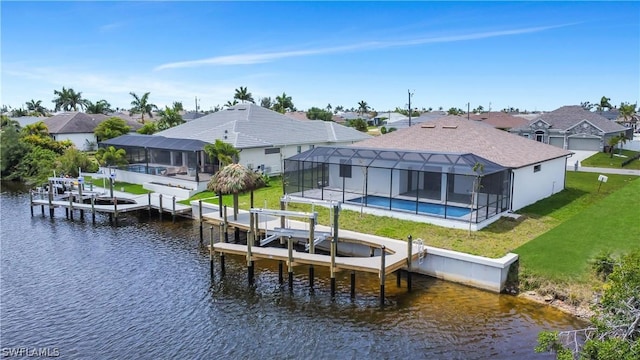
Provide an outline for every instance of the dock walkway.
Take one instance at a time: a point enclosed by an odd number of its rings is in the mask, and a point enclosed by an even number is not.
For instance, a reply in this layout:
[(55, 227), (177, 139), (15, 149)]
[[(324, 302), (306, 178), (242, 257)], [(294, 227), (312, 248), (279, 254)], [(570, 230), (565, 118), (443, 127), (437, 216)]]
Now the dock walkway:
[[(44, 215), (44, 207), (48, 207), (51, 217), (55, 208), (63, 208), (72, 214), (73, 210), (86, 211), (93, 214), (98, 213), (103, 213), (114, 215), (135, 211), (155, 209), (161, 213), (165, 212), (174, 216), (187, 214), (191, 212), (191, 206), (180, 204), (172, 196), (164, 196), (164, 200), (159, 194), (149, 194), (137, 195), (124, 192), (114, 191), (114, 197), (106, 196), (107, 192), (102, 189), (96, 187), (94, 191), (83, 191), (82, 195), (83, 201), (79, 202), (78, 200), (80, 196), (78, 191), (68, 191), (63, 194), (58, 195), (54, 195), (49, 199), (49, 192), (31, 192), (31, 202), (32, 212), (34, 206), (41, 206)], [(97, 204), (94, 202), (102, 200), (113, 201), (114, 198), (118, 200), (111, 204)]]
[[(375, 273), (381, 275), (381, 252), (374, 250), (385, 248), (384, 276), (407, 266), (418, 258), (423, 248), (418, 244), (409, 244), (405, 241), (391, 239), (378, 236), (339, 229), (338, 242), (338, 248), (343, 244), (354, 244), (364, 249), (363, 255), (371, 249), (376, 256), (354, 256), (349, 257), (341, 256), (335, 257), (335, 270), (351, 270)], [(308, 265), (331, 266), (331, 255), (313, 254), (293, 250), (292, 266), (301, 265)], [(263, 247), (252, 245), (250, 251), (253, 258), (289, 261), (288, 248), (268, 247)], [(282, 223), (280, 217), (265, 215), (256, 220), (261, 234), (268, 236), (280, 228)], [(212, 245), (215, 251), (240, 255), (248, 255), (248, 245), (219, 242)], [(250, 230), (250, 211), (240, 210), (236, 220), (227, 219), (227, 226), (245, 231)], [(287, 219), (285, 229), (291, 229), (297, 234), (305, 233), (309, 234), (309, 223), (301, 221)], [(218, 226), (224, 224), (224, 217), (219, 217), (219, 211), (202, 214), (203, 221)], [(331, 233), (332, 229), (328, 226), (316, 225), (313, 232)], [(332, 240), (333, 236), (328, 236), (327, 241)], [(303, 237), (308, 240), (309, 236)], [(231, 214), (233, 209), (229, 208)]]

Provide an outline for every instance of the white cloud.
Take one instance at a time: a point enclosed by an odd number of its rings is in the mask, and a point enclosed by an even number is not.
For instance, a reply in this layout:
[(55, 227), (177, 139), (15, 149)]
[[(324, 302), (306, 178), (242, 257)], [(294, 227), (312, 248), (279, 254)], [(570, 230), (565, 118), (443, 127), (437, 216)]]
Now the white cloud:
[(154, 70), (156, 71), (175, 68), (188, 68), (209, 65), (217, 66), (230, 65), (246, 65), (270, 62), (280, 59), (316, 55), (321, 55), (335, 53), (347, 52), (359, 50), (367, 50), (380, 49), (394, 47), (413, 46), (434, 43), (453, 42), (523, 34), (538, 32), (571, 25), (571, 24), (517, 29), (456, 35), (427, 37), (405, 40), (389, 41), (387, 42), (375, 41), (336, 47), (280, 52), (226, 55), (204, 59), (168, 63), (157, 66)]

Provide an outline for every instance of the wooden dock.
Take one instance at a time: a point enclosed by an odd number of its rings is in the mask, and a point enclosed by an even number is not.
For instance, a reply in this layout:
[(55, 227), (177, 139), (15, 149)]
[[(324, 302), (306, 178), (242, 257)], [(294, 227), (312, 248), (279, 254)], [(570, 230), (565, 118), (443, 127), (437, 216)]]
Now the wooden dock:
[[(231, 254), (243, 256), (247, 259), (248, 276), (249, 284), (253, 283), (253, 262), (259, 260), (279, 261), (279, 278), (282, 283), (282, 269), (285, 264), (289, 270), (289, 287), (293, 286), (293, 266), (309, 266), (309, 286), (313, 287), (313, 266), (320, 266), (329, 268), (331, 276), (331, 295), (335, 295), (335, 271), (351, 271), (351, 295), (354, 296), (355, 272), (366, 272), (379, 274), (380, 282), (380, 302), (384, 306), (384, 284), (386, 277), (396, 271), (398, 287), (401, 281), (401, 270), (407, 270), (407, 288), (411, 290), (411, 264), (424, 254), (423, 247), (409, 238), (407, 242), (320, 225), (315, 225), (315, 219), (311, 213), (300, 213), (292, 214), (307, 221), (291, 220), (291, 212), (263, 209), (239, 210), (236, 219), (232, 220), (224, 214), (233, 209), (225, 207), (224, 211), (216, 211), (200, 215), (201, 229), (204, 222), (220, 229), (220, 242), (214, 242), (210, 248), (211, 273), (213, 277), (213, 252), (219, 253), (221, 264), (224, 270), (224, 254)], [(233, 228), (237, 243), (239, 230), (247, 233), (247, 244), (224, 242), (229, 228)], [(319, 254), (314, 252), (312, 239), (321, 240), (325, 246), (330, 243), (329, 254)], [(347, 248), (353, 252), (357, 248), (361, 256), (338, 256), (339, 248), (348, 253)], [(275, 246), (260, 246), (261, 240), (276, 238), (280, 240)], [(308, 251), (298, 251), (294, 249), (294, 242), (306, 243)], [(334, 216), (334, 224), (338, 224), (338, 217)]]
[[(45, 214), (45, 207), (49, 208), (49, 216), (53, 217), (55, 208), (64, 208), (67, 218), (73, 219), (73, 215), (74, 211), (79, 211), (82, 218), (85, 212), (92, 214), (92, 219), (95, 223), (95, 213), (101, 213), (108, 214), (110, 218), (117, 222), (117, 218), (118, 214), (144, 210), (157, 210), (161, 219), (163, 213), (169, 213), (175, 222), (176, 216), (183, 216), (191, 213), (191, 207), (189, 206), (177, 203), (175, 197), (167, 196), (163, 198), (162, 194), (154, 194), (136, 195), (120, 192), (115, 192), (113, 197), (105, 195), (97, 191), (67, 191), (62, 194), (54, 194), (53, 192), (35, 191), (31, 191), (30, 198), (31, 214), (34, 215), (34, 206), (40, 206), (43, 217)], [(98, 204), (101, 202), (109, 202), (112, 204)]]

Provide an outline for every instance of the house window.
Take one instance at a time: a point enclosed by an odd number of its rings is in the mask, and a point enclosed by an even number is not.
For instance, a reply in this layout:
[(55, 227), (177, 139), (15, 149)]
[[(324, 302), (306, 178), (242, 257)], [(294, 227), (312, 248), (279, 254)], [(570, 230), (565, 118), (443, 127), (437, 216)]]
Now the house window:
[(298, 147), (297, 145), (297, 152), (298, 154), (301, 153), (301, 148), (303, 148), (299, 145)]
[(526, 138), (530, 138), (530, 135), (528, 134), (523, 134), (522, 136)]
[(351, 178), (352, 176), (352, 169), (351, 160), (340, 160), (339, 176), (345, 178)]
[(268, 148), (266, 149), (265, 150), (265, 155), (270, 154), (276, 154), (280, 153), (280, 148)]
[(535, 136), (535, 140), (539, 142), (544, 142), (544, 132), (538, 131), (536, 131)]
[(534, 165), (534, 173), (537, 172), (539, 172), (541, 170), (541, 166), (539, 163), (538, 165)]

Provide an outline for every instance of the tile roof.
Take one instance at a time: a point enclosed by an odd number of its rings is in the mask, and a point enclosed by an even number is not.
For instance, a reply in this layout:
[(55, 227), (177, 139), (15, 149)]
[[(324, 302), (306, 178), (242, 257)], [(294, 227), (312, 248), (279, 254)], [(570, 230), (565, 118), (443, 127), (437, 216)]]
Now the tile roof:
[[(538, 117), (530, 121), (529, 125), (541, 119), (551, 125), (551, 129), (560, 130), (564, 131), (571, 128), (584, 120), (588, 121), (599, 129), (606, 133), (612, 133), (625, 131), (626, 128), (600, 115), (599, 113), (587, 111), (578, 105), (574, 105), (570, 106), (564, 106), (550, 112), (542, 114)], [(528, 129), (528, 125), (517, 128), (519, 129)]]
[(236, 105), (157, 133), (157, 135), (173, 138), (196, 139), (211, 143), (218, 139), (228, 142), (238, 149), (244, 148), (278, 146), (294, 144), (314, 144), (321, 143), (354, 142), (369, 138), (369, 135), (333, 122), (317, 121), (302, 121), (293, 119), (276, 112), (251, 103)]
[(528, 125), (529, 122), (525, 119), (520, 117), (516, 117), (507, 113), (501, 112), (486, 112), (488, 113), (474, 114), (470, 115), (470, 120), (480, 121), (483, 123), (490, 125), (498, 129), (505, 129), (516, 128)]
[[(97, 125), (111, 116), (100, 114), (88, 114), (80, 112), (61, 112), (51, 117), (42, 119), (47, 126), (50, 134), (77, 133), (93, 133)], [(127, 124), (134, 131), (142, 127), (142, 124), (127, 119), (123, 119)]]
[(63, 112), (45, 119), (44, 122), (47, 126), (51, 134), (74, 133), (93, 133), (96, 127), (99, 123), (107, 118), (107, 116), (100, 114), (87, 114), (80, 112)]
[(503, 131), (477, 121), (470, 121), (460, 116), (448, 116), (408, 128), (399, 130), (353, 144), (356, 147), (375, 148), (436, 152), (456, 153), (460, 154), (471, 153), (506, 167), (518, 168), (552, 159), (568, 156), (571, 152), (549, 145), (545, 144)]

